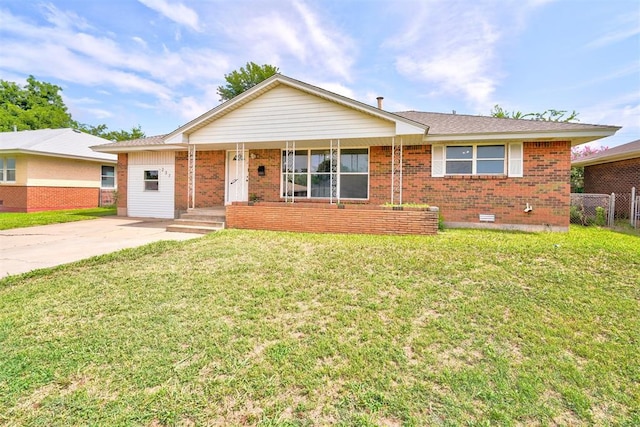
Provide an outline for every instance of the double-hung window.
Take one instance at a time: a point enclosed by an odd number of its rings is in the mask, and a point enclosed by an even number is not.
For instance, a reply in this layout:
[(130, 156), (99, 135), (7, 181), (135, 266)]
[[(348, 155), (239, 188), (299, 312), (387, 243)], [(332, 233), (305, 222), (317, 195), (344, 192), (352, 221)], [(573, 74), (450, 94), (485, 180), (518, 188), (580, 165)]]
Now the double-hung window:
[(115, 188), (115, 166), (102, 166), (101, 171), (101, 188), (108, 189)]
[(457, 175), (461, 174), (468, 175), (499, 175), (505, 173), (505, 166), (506, 162), (504, 145), (471, 145), (469, 146), (447, 146), (445, 152), (445, 158), (446, 166), (445, 171), (447, 175)]
[[(337, 189), (333, 197), (348, 199), (368, 199), (369, 163), (369, 153), (367, 148), (350, 148), (338, 150), (337, 159), (332, 161), (331, 156), (331, 150), (327, 149), (295, 150), (295, 155), (291, 151), (288, 156), (284, 150), (282, 156), (282, 195), (306, 198), (331, 198), (333, 188)], [(286, 166), (289, 160), (289, 167)]]
[(467, 145), (432, 145), (432, 176), (437, 177), (461, 175), (507, 175), (511, 177), (522, 177), (523, 165), (523, 146), (521, 142), (515, 143), (485, 145), (481, 144)]
[(145, 191), (159, 191), (159, 175), (158, 170), (144, 170), (144, 187)]
[(0, 182), (16, 182), (16, 162), (15, 158), (4, 157), (0, 157)]

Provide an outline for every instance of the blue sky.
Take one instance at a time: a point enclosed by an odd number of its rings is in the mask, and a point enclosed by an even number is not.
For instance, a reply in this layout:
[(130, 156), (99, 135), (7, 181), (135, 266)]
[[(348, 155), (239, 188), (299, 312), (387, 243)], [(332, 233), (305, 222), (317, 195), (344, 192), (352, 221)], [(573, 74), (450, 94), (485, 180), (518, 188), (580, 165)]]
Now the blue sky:
[(148, 136), (169, 132), (220, 103), (215, 89), (224, 83), (224, 75), (250, 61), (278, 66), (284, 74), (375, 106), (377, 96), (385, 96), (384, 108), (389, 111), (413, 110), (488, 115), (495, 103), (510, 111), (539, 112), (549, 109), (577, 110), (581, 122), (624, 126), (617, 135), (600, 142), (611, 147), (640, 138), (640, 3), (636, 0), (569, 0), (469, 1), (281, 0), (58, 0), (48, 1), (0, 0), (0, 79), (24, 83), (28, 75), (62, 86), (64, 98), (75, 120), (94, 125), (104, 123), (114, 130), (140, 125)]

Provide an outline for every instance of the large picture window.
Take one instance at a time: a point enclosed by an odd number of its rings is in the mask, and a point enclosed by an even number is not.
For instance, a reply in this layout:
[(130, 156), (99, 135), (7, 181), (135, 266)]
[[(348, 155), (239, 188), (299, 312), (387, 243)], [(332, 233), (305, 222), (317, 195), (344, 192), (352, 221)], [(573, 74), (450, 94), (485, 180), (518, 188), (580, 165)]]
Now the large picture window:
[(0, 182), (16, 182), (16, 162), (15, 158), (0, 157)]
[(115, 166), (102, 166), (101, 173), (101, 188), (115, 188)]
[(506, 156), (505, 145), (470, 145), (468, 146), (447, 146), (445, 149), (445, 174), (450, 175), (498, 175), (505, 174)]
[(332, 191), (332, 183), (335, 183), (336, 191), (335, 197), (346, 199), (368, 199), (369, 157), (368, 148), (351, 148), (339, 150), (337, 160), (332, 164), (330, 149), (296, 150), (293, 158), (288, 158), (292, 168), (287, 172), (287, 156), (284, 150), (282, 156), (282, 195), (306, 198), (330, 198)]

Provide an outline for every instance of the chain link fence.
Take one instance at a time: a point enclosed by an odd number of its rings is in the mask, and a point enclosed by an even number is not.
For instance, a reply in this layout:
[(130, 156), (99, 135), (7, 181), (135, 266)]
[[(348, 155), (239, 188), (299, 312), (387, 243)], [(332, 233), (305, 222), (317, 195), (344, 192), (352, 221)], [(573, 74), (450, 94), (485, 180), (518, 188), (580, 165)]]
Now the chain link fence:
[(640, 227), (640, 197), (633, 188), (631, 193), (594, 194), (584, 193), (571, 193), (570, 210), (570, 223), (587, 226), (592, 225), (612, 227), (617, 226), (631, 226), (637, 229)]
[(570, 223), (582, 225), (586, 226), (591, 225), (605, 226), (609, 225), (609, 220), (611, 216), (611, 195), (603, 194), (572, 193), (570, 205)]

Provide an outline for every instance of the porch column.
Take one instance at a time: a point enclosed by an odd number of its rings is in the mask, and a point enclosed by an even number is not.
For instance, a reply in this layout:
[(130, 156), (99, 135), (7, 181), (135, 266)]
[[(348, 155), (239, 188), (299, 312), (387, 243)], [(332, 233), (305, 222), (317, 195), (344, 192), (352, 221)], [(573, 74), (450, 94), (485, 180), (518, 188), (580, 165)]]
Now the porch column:
[(337, 203), (341, 203), (338, 197), (337, 184), (338, 155), (340, 148), (340, 141), (341, 140), (337, 139), (334, 146), (334, 140), (330, 140), (330, 202), (332, 205), (335, 198)]
[(295, 164), (295, 141), (286, 141), (285, 152), (285, 181), (284, 185), (285, 203), (290, 201), (293, 203), (295, 200), (295, 184), (294, 180)]
[(188, 147), (188, 209), (195, 209), (195, 192), (196, 152), (196, 148), (195, 144), (189, 144)]
[(402, 205), (402, 194), (403, 172), (403, 144), (402, 137), (399, 137), (399, 141), (397, 143), (395, 137), (392, 137), (392, 149), (391, 172), (391, 205)]

